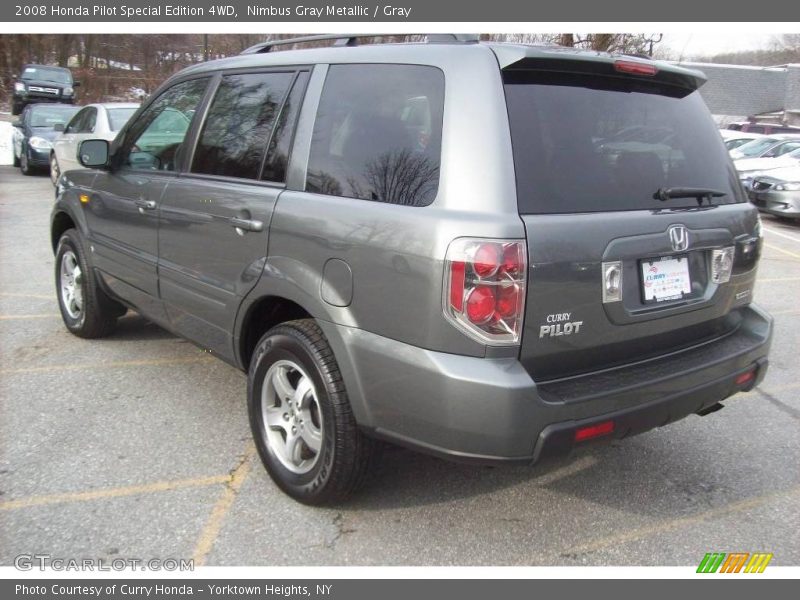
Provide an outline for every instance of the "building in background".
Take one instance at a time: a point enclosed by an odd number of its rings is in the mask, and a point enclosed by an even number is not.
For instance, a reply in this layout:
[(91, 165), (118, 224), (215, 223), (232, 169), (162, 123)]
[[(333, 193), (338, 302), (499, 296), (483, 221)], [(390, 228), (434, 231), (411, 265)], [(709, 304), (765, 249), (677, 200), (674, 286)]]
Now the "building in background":
[(800, 64), (791, 64), (767, 67), (708, 63), (680, 62), (680, 65), (704, 72), (708, 79), (707, 83), (700, 88), (701, 94), (718, 124), (723, 127), (734, 122), (746, 121), (800, 126)]

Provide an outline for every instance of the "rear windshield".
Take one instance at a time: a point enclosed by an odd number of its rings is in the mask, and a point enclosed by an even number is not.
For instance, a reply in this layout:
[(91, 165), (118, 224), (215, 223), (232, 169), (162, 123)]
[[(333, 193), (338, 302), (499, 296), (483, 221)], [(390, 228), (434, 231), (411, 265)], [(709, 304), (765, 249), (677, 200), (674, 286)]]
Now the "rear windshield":
[(671, 198), (665, 201), (653, 197), (661, 188), (695, 188), (712, 189), (725, 194), (712, 200), (717, 205), (745, 201), (727, 151), (708, 111), (698, 93), (668, 85), (632, 79), (529, 71), (504, 72), (505, 89), (511, 129), (520, 213), (565, 213), (674, 208), (697, 206), (696, 198)]

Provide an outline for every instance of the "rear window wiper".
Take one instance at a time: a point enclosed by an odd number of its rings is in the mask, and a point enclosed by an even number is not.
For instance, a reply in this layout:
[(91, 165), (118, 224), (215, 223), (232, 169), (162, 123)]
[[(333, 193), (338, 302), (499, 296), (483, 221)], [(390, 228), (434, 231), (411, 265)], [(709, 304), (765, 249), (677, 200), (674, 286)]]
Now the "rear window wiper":
[(712, 198), (725, 196), (727, 192), (706, 188), (674, 187), (672, 188), (660, 188), (654, 193), (653, 198), (663, 201), (667, 201), (671, 199), (682, 198), (695, 198), (700, 206), (706, 198), (710, 205)]

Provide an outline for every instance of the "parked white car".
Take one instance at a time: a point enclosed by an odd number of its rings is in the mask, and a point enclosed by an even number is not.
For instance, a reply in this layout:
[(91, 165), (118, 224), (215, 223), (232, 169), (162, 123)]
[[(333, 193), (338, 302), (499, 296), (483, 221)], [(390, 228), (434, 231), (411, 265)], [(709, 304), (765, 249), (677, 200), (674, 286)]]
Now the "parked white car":
[(85, 106), (67, 123), (62, 134), (55, 139), (50, 157), (50, 172), (51, 180), (55, 186), (61, 173), (68, 170), (83, 168), (78, 161), (77, 155), (80, 143), (86, 139), (104, 139), (111, 141), (139, 107), (138, 103), (99, 103)]
[(744, 132), (736, 130), (722, 129), (721, 128), (720, 133), (723, 139), (724, 144), (729, 151), (737, 148), (756, 139), (767, 137), (762, 134), (750, 132)]
[(740, 180), (746, 189), (750, 189), (750, 183), (755, 176), (778, 169), (787, 168), (795, 168), (800, 167), (800, 142), (796, 148), (790, 152), (777, 157), (747, 158), (735, 160), (734, 164), (739, 176)]
[(793, 151), (797, 148), (800, 141), (800, 135), (794, 134), (775, 134), (755, 139), (734, 149), (729, 152), (731, 157), (735, 160), (747, 158), (774, 158)]

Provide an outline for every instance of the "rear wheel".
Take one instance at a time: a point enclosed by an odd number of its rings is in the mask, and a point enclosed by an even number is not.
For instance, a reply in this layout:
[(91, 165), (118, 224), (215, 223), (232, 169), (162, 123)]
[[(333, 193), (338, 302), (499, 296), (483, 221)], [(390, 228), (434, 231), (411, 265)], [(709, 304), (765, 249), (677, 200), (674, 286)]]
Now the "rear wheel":
[(82, 238), (75, 229), (69, 229), (60, 238), (57, 248), (55, 265), (55, 281), (59, 306), (64, 324), (71, 333), (84, 338), (97, 338), (105, 336), (114, 329), (117, 316), (125, 311), (120, 304), (110, 299), (99, 287), (96, 276), (87, 261)]
[(256, 347), (248, 378), (248, 404), (251, 427), (260, 457), (270, 476), (283, 491), (298, 501), (309, 504), (332, 504), (343, 500), (360, 487), (366, 477), (374, 452), (374, 442), (362, 434), (355, 422), (335, 357), (320, 327), (310, 318), (279, 325), (266, 333)]

